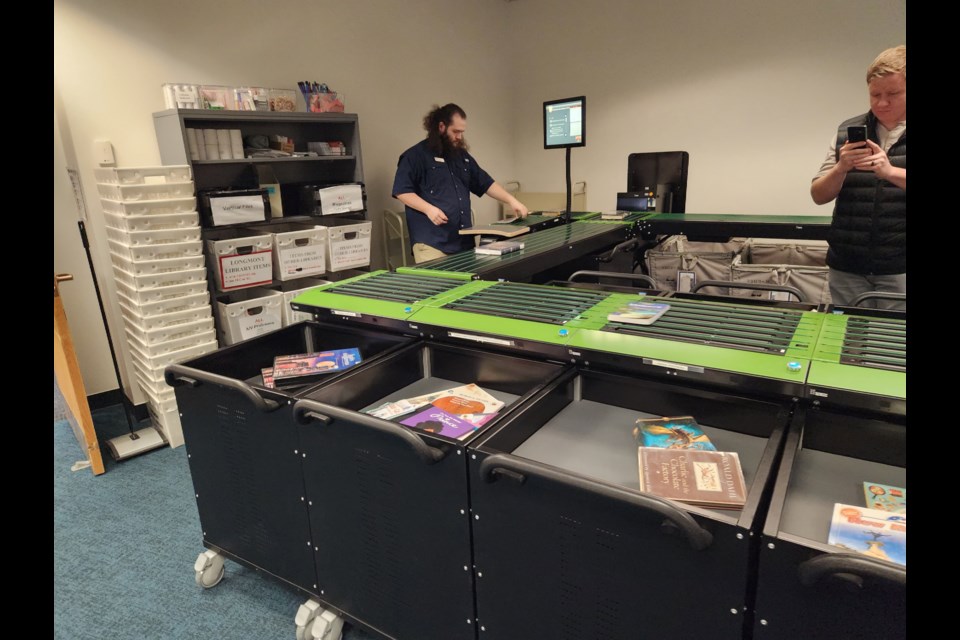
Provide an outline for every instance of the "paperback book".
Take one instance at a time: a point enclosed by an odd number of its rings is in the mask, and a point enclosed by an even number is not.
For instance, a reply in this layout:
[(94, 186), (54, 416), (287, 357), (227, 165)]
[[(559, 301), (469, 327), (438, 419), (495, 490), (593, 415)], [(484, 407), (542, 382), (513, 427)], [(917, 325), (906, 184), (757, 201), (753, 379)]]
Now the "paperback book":
[(906, 514), (906, 489), (899, 487), (876, 483), (864, 482), (863, 487), (866, 502), (865, 503), (868, 508), (902, 514)]
[(383, 419), (390, 420), (411, 413), (428, 405), (432, 405), (477, 427), (481, 426), (496, 416), (504, 404), (475, 384), (472, 383), (415, 397), (387, 402), (364, 412)]
[(700, 427), (693, 416), (681, 416), (643, 419), (638, 419), (633, 432), (639, 447), (653, 447), (673, 449), (694, 449), (716, 451), (716, 448)]
[(705, 507), (725, 509), (739, 509), (745, 504), (747, 491), (738, 455), (734, 452), (705, 451), (693, 449), (670, 449), (655, 447), (638, 447), (640, 490), (663, 498)]
[(429, 408), (420, 412), (401, 421), (401, 424), (432, 433), (458, 439), (462, 439), (468, 436), (476, 430), (478, 426), (464, 419), (460, 416), (449, 413), (431, 405)]
[(345, 370), (361, 362), (361, 355), (358, 348), (347, 348), (313, 353), (279, 356), (274, 359), (273, 373), (274, 385), (281, 385), (286, 382), (296, 384), (300, 384), (314, 377), (325, 374)]
[(525, 226), (518, 226), (507, 224), (493, 224), (485, 226), (475, 226), (458, 230), (460, 235), (490, 235), (499, 236), (505, 238), (512, 238), (529, 232), (531, 227)]
[(608, 315), (608, 320), (618, 322), (642, 325), (650, 325), (656, 321), (669, 310), (670, 305), (665, 303), (660, 303), (640, 301), (632, 301), (622, 306), (618, 309)]
[(475, 247), (475, 253), (482, 255), (502, 255), (520, 250), (524, 248), (524, 242), (508, 240), (502, 240)]
[(261, 368), (261, 373), (263, 384), (266, 388), (275, 388), (275, 385), (273, 375), (273, 368), (271, 367)]
[(832, 514), (828, 543), (858, 553), (906, 566), (906, 515), (893, 513), (886, 511), (836, 503)]

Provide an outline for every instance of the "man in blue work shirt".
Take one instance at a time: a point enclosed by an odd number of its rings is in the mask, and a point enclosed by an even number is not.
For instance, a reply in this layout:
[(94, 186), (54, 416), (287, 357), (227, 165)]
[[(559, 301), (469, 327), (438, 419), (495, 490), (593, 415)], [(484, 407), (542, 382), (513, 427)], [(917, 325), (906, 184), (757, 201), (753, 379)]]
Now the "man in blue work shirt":
[(466, 114), (458, 105), (450, 103), (441, 107), (436, 106), (424, 118), (423, 125), (427, 132), (427, 138), (405, 151), (400, 157), (392, 191), (392, 195), (405, 205), (405, 215), (411, 239), (413, 255), (416, 263), (431, 260), (472, 248), (474, 244), (473, 236), (460, 236), (458, 230), (472, 227), (470, 193), (480, 196), (487, 194), (510, 207), (520, 218), (528, 215), (527, 208), (492, 179), (468, 152), (464, 134), (466, 127)]

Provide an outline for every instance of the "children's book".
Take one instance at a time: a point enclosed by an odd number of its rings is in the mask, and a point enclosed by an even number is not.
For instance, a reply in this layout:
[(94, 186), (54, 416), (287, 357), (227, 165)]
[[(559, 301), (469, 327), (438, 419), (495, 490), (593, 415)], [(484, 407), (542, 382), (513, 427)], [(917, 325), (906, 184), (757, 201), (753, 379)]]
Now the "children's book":
[(608, 315), (608, 320), (625, 323), (644, 325), (648, 325), (653, 323), (661, 317), (670, 308), (670, 304), (653, 302), (637, 301), (633, 301), (627, 303)]
[(906, 514), (906, 489), (904, 488), (864, 481), (863, 486), (866, 503), (865, 503), (868, 508), (891, 512), (895, 513)]
[(454, 415), (431, 405), (430, 407), (401, 421), (401, 424), (423, 430), (432, 433), (458, 439), (466, 438), (479, 427), (470, 422), (462, 419), (462, 416)]
[(745, 482), (737, 452), (708, 451), (692, 449), (669, 449), (657, 447), (638, 447), (639, 475), (640, 490), (663, 498), (700, 506), (725, 509), (739, 509), (745, 504), (747, 493)]
[(475, 384), (472, 383), (419, 396), (384, 403), (365, 412), (380, 418), (388, 420), (405, 415), (430, 404), (478, 427), (495, 417), (504, 404)]
[(828, 543), (855, 552), (906, 566), (906, 515), (893, 513), (886, 511), (836, 503), (831, 520)]
[(358, 364), (362, 359), (358, 348), (347, 348), (313, 353), (278, 356), (274, 359), (273, 376), (275, 385), (286, 383), (301, 384), (316, 376), (346, 369)]
[(681, 416), (643, 419), (638, 419), (633, 432), (639, 446), (678, 449), (695, 449), (716, 451), (716, 448), (700, 427), (693, 416)]
[(261, 368), (261, 373), (263, 384), (266, 388), (273, 388), (275, 387), (273, 375), (273, 368), (271, 367)]

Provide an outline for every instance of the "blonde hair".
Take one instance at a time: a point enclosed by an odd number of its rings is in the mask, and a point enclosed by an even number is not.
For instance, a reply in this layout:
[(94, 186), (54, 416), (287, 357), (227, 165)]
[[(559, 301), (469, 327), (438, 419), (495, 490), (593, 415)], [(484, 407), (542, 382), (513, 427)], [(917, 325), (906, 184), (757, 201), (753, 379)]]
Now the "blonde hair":
[(906, 77), (906, 48), (904, 44), (896, 47), (890, 48), (880, 53), (867, 69), (866, 80), (868, 84), (874, 79), (885, 76), (898, 73), (902, 73), (905, 81)]

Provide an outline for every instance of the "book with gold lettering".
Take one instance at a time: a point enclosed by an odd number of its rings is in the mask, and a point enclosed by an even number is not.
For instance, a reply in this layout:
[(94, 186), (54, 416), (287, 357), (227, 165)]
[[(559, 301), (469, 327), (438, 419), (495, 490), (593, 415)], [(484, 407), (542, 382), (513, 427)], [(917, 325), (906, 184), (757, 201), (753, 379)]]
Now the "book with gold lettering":
[(638, 447), (640, 490), (659, 497), (705, 507), (727, 509), (741, 509), (746, 502), (747, 490), (738, 455), (734, 452), (711, 451), (692, 449), (672, 449), (656, 447)]

